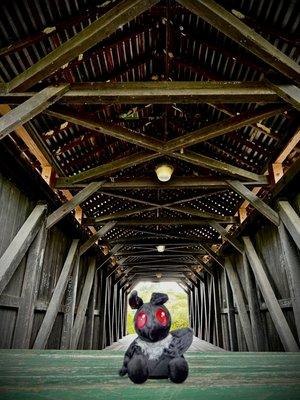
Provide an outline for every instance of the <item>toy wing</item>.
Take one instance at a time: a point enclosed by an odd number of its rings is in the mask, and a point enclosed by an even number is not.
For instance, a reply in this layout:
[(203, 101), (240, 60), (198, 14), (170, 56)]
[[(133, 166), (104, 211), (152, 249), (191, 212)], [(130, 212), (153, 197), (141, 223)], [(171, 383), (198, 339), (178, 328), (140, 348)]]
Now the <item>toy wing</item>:
[(193, 330), (190, 328), (182, 328), (184, 329), (180, 329), (172, 331), (170, 333), (173, 337), (171, 342), (169, 346), (168, 353), (172, 356), (177, 357), (183, 355), (191, 345), (193, 340)]

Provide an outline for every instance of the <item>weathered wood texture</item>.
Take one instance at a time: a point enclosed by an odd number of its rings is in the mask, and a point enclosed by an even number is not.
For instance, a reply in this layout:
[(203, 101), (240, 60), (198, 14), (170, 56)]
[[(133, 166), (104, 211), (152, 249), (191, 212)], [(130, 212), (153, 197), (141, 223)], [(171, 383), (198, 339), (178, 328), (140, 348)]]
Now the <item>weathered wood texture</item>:
[[(299, 319), (298, 315), (299, 303), (299, 276), (300, 254), (295, 242), (282, 221), (279, 228), (267, 220), (257, 232), (250, 235), (255, 250), (258, 255), (270, 284), (273, 290), (282, 312), (294, 337), (299, 345)], [(248, 261), (245, 256), (235, 251), (234, 255), (232, 260), (245, 294), (246, 307), (251, 323), (254, 348), (258, 351), (283, 351), (284, 347), (276, 329), (266, 302)], [(234, 328), (237, 334), (237, 341), (236, 350), (244, 351), (247, 349), (244, 335), (238, 314), (237, 303), (230, 307), (226, 293), (226, 282), (224, 270), (219, 269), (218, 274), (218, 279), (220, 286), (219, 302), (221, 311), (222, 331), (225, 349), (232, 350), (231, 344), (230, 323), (232, 324), (231, 316), (233, 311), (235, 317)], [(291, 198), (291, 204), (295, 210), (299, 210), (294, 203)]]
[[(0, 297), (0, 348), (32, 348), (38, 332), (40, 328), (64, 264), (73, 238), (68, 233), (55, 226), (46, 231), (45, 226), (39, 231), (25, 255), (16, 267), (15, 271)], [(78, 261), (73, 270), (73, 276), (68, 275), (68, 283), (47, 341), (45, 345), (46, 349), (70, 349), (72, 329), (81, 297), (88, 266), (89, 255), (87, 251)], [(0, 258), (5, 251), (34, 208), (34, 204), (21, 192), (5, 178), (0, 175), (0, 227)], [(78, 341), (78, 347), (84, 349), (98, 349), (102, 342), (100, 331), (100, 322), (106, 311), (104, 301), (104, 309), (100, 307), (102, 290), (105, 280), (106, 269), (98, 271), (94, 283), (89, 302), (83, 316), (83, 322)], [(122, 330), (126, 321), (122, 320)]]
[(288, 354), (268, 353), (255, 353), (203, 352), (192, 352), (185, 354), (189, 364), (189, 376), (186, 382), (180, 386), (165, 380), (151, 380), (143, 385), (133, 385), (128, 377), (120, 378), (117, 373), (123, 359), (124, 351), (110, 351), (46, 351), (42, 352), (32, 351), (15, 351), (0, 351), (0, 397), (5, 400), (22, 398), (31, 399), (41, 398), (78, 399), (104, 399), (117, 400), (121, 399), (150, 400), (154, 398), (170, 398), (195, 399), (204, 398), (208, 400), (220, 399), (240, 399), (259, 398), (286, 399), (295, 400), (300, 398), (300, 355), (296, 353)]

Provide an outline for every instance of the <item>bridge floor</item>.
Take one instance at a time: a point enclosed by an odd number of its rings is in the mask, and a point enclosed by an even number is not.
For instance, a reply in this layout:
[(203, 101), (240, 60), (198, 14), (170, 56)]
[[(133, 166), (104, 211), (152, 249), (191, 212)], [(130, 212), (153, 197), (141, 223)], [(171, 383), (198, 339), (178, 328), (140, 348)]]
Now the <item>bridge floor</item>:
[(24, 350), (0, 350), (0, 400), (56, 399), (89, 400), (99, 399), (120, 400), (138, 400), (203, 399), (207, 400), (214, 399), (222, 400), (227, 399), (294, 399), (300, 400), (300, 354), (292, 353), (261, 353), (201, 352), (190, 352), (186, 355), (190, 368), (190, 375), (185, 383), (178, 385), (165, 380), (150, 380), (142, 385), (135, 385), (129, 381), (127, 377), (120, 378), (117, 371), (121, 365), (124, 352), (108, 350), (102, 351), (74, 351), (48, 350), (44, 351)]

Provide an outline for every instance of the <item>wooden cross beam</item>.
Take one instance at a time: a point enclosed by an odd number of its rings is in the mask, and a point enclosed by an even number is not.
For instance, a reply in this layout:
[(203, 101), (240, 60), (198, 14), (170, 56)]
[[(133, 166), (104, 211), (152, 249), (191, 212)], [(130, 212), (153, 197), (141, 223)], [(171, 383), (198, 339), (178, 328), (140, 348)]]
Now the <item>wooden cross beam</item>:
[[(102, 133), (128, 142), (156, 152), (158, 154), (155, 155), (144, 152), (145, 159), (142, 157), (138, 159), (135, 165), (138, 163), (148, 161), (148, 155), (153, 159), (157, 158), (162, 155), (166, 155), (177, 158), (196, 165), (200, 165), (215, 170), (225, 172), (231, 175), (236, 175), (243, 178), (253, 180), (259, 179), (259, 175), (244, 170), (213, 159), (190, 152), (183, 154), (174, 152), (224, 134), (240, 128), (245, 125), (260, 121), (264, 119), (277, 114), (285, 110), (282, 106), (276, 107), (272, 106), (227, 119), (195, 131), (189, 133), (179, 138), (170, 141), (165, 145), (160, 141), (122, 127), (115, 126), (107, 123), (101, 123), (94, 119), (86, 117), (81, 117), (68, 111), (63, 113), (56, 111), (49, 111), (48, 114)], [(102, 166), (90, 170), (93, 175), (88, 175), (88, 177), (82, 173), (70, 178), (62, 178), (58, 183), (74, 183), (101, 176), (103, 170)], [(121, 168), (125, 168), (132, 165), (131, 163), (127, 166), (123, 163)], [(138, 157), (139, 153), (135, 155)]]
[(254, 54), (277, 71), (298, 83), (300, 83), (300, 69), (297, 63), (284, 54), (277, 48), (232, 14), (221, 6), (212, 0), (178, 0), (179, 3), (223, 33)]
[[(64, 95), (59, 101), (59, 104), (149, 104), (166, 104), (177, 103), (181, 104), (204, 103), (216, 104), (225, 103), (271, 103), (282, 102), (276, 91), (267, 84), (263, 82), (215, 81), (161, 81), (156, 82), (152, 81), (136, 82), (105, 82), (77, 83), (71, 84), (69, 92)], [(6, 93), (4, 90), (1, 94), (1, 104), (18, 104), (35, 95), (36, 92), (22, 91), (22, 88), (18, 88), (19, 93)], [(21, 80), (24, 75), (20, 74), (17, 78)], [(12, 90), (12, 85), (9, 85), (10, 91)]]
[(78, 193), (70, 200), (61, 206), (51, 214), (48, 216), (46, 225), (47, 229), (51, 228), (54, 225), (64, 217), (70, 212), (77, 206), (83, 202), (88, 198), (100, 188), (103, 182), (102, 181), (96, 182), (91, 183), (86, 187)]
[(268, 219), (274, 224), (277, 226), (279, 225), (279, 215), (269, 206), (262, 200), (253, 193), (240, 182), (238, 181), (227, 181), (231, 188), (246, 200), (255, 208)]
[[(161, 183), (156, 179), (145, 177), (146, 178), (126, 179), (121, 179), (113, 181), (107, 181), (103, 183), (101, 190), (106, 189), (117, 189), (115, 190), (124, 189), (146, 189), (153, 190), (151, 189), (171, 190), (179, 188), (216, 189), (228, 189), (229, 187), (228, 183), (224, 180), (213, 178), (201, 177), (187, 176), (185, 177), (173, 177), (169, 182)], [(58, 189), (82, 189), (89, 183), (80, 183), (68, 184), (58, 179), (55, 186)], [(258, 181), (242, 181), (243, 185), (248, 187), (265, 186), (269, 184), (267, 176), (261, 175)]]
[(46, 205), (37, 205), (33, 210), (24, 223), (8, 247), (3, 254), (0, 259), (0, 295), (7, 285), (27, 251), (42, 225), (45, 213), (47, 208)]
[(232, 236), (229, 232), (216, 221), (212, 221), (210, 224), (222, 237), (223, 239), (227, 241), (234, 247), (235, 247), (242, 255), (244, 251), (244, 247), (242, 243), (237, 239), (233, 237)]
[(115, 226), (115, 222), (112, 221), (107, 223), (100, 229), (88, 239), (87, 238), (86, 242), (81, 245), (79, 249), (79, 255), (82, 256), (96, 241), (102, 237), (107, 233)]
[(300, 110), (300, 88), (297, 86), (289, 84), (279, 85), (274, 84), (270, 83), (270, 86), (278, 95), (280, 97), (284, 100), (289, 103), (298, 110)]
[(17, 90), (26, 90), (41, 80), (42, 80), (73, 59), (83, 53), (115, 32), (119, 27), (124, 25), (157, 3), (159, 0), (146, 0), (142, 1), (136, 0), (124, 0), (116, 5), (101, 17), (95, 21), (71, 38), (62, 44), (35, 64), (8, 83), (8, 91)]
[(264, 298), (274, 324), (283, 345), (286, 351), (299, 351), (299, 348), (291, 330), (283, 313), (264, 269), (264, 267), (249, 237), (243, 237), (244, 244), (247, 257), (261, 291)]
[[(194, 219), (166, 218), (161, 218), (158, 220), (156, 220), (134, 219), (119, 220), (116, 222), (116, 226), (121, 227), (136, 226), (134, 225), (141, 226), (164, 225), (185, 225), (189, 226), (202, 225), (208, 225), (212, 221), (208, 219), (192, 218)], [(96, 225), (101, 225), (105, 224), (101, 221), (97, 222), (97, 218), (93, 219), (87, 219), (85, 223), (87, 225), (95, 224)], [(223, 217), (226, 219), (223, 221), (218, 221), (225, 223), (237, 223), (236, 217)]]
[(60, 85), (58, 86), (51, 86), (47, 87), (36, 94), (17, 107), (13, 109), (0, 118), (0, 140), (10, 133), (16, 128), (28, 121), (44, 110), (60, 98), (68, 89), (68, 85)]

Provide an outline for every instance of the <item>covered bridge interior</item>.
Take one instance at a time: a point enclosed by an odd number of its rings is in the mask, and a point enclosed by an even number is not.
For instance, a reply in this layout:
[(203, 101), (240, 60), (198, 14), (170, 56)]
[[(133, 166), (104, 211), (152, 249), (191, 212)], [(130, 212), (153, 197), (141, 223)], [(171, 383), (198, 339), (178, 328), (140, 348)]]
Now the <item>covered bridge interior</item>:
[[(118, 398), (140, 398), (140, 391), (116, 375), (123, 353), (101, 351), (126, 335), (127, 298), (138, 282), (149, 280), (154, 282), (175, 281), (188, 295), (189, 321), (196, 337), (227, 351), (250, 352), (246, 355), (223, 352), (219, 355), (190, 353), (191, 377), (182, 390), (195, 397), (202, 383), (197, 367), (206, 359), (205, 379), (202, 388), (213, 397), (215, 382), (226, 391), (238, 370), (238, 365), (247, 365), (254, 377), (256, 389), (279, 397), (284, 394), (299, 397), (300, 335), (300, 143), (299, 3), (292, 0), (228, 0), (97, 0), (31, 1), (1, 0), (0, 11), (0, 348), (7, 349), (0, 352), (0, 394), (14, 399), (18, 390), (29, 398), (39, 391), (64, 398), (66, 385), (73, 385), (73, 398), (92, 398), (100, 390), (111, 399)], [(241, 399), (247, 395), (249, 383), (241, 374), (238, 383), (232, 382)], [(74, 360), (83, 368), (73, 381), (66, 372)], [(225, 371), (227, 365), (234, 365), (231, 379), (211, 371), (214, 365)], [(36, 369), (58, 369), (55, 386), (45, 371), (42, 379)], [(163, 395), (162, 388), (175, 391), (174, 386), (152, 382), (148, 387)], [(89, 368), (97, 369), (100, 381), (89, 375)], [(261, 358), (256, 352), (275, 352)], [(261, 377), (272, 372), (274, 380)], [(31, 378), (21, 375), (24, 368)]]

